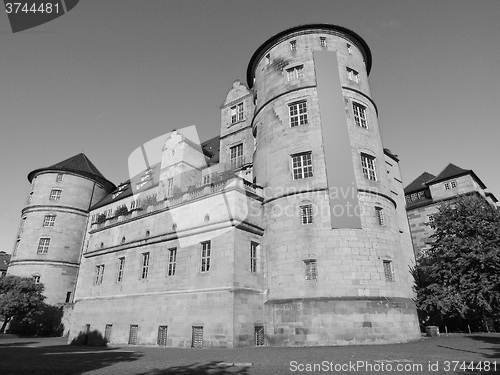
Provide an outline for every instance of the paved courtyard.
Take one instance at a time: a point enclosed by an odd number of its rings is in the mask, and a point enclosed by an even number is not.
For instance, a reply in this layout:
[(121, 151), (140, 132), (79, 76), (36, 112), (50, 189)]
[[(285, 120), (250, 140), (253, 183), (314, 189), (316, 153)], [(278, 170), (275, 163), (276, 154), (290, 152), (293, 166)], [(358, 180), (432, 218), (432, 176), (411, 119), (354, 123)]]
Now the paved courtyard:
[(261, 347), (242, 349), (185, 349), (129, 346), (104, 348), (100, 347), (68, 346), (64, 338), (21, 338), (11, 335), (0, 335), (0, 375), (71, 374), (161, 375), (174, 374), (188, 375), (197, 374), (267, 374), (271, 375), (294, 374), (500, 374), (500, 334), (443, 335), (438, 338), (426, 338), (421, 341), (403, 344), (341, 347)]

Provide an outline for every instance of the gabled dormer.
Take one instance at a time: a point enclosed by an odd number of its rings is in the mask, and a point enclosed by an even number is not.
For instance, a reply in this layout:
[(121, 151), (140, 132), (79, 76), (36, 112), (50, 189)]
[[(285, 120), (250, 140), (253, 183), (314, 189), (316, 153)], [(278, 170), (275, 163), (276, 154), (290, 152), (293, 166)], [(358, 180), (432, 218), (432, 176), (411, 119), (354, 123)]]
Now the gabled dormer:
[[(196, 131), (193, 126), (172, 132), (165, 142), (162, 151), (162, 155), (160, 177), (160, 184), (166, 197), (172, 196), (175, 192), (175, 187), (183, 191), (190, 187), (197, 187), (201, 186), (201, 170), (207, 167), (207, 162), (208, 158), (204, 153), (197, 135)], [(190, 128), (194, 129), (191, 133)]]

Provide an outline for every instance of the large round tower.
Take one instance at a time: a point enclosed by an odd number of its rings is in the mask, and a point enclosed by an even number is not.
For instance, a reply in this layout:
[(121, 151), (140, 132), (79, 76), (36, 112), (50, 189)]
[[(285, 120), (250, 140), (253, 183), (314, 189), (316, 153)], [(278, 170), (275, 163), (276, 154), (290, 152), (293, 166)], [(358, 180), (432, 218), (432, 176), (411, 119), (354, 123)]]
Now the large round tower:
[(49, 167), (35, 170), (27, 175), (31, 185), (26, 206), (22, 211), (22, 217), (11, 261), (9, 265), (8, 274), (31, 277), (45, 285), (46, 303), (53, 304), (70, 302), (76, 281), (80, 253), (88, 216), (89, 208), (116, 187), (105, 178), (83, 153), (82, 153)]
[(412, 278), (408, 269), (414, 259), (406, 222), (398, 212), (404, 203), (389, 169), (397, 164), (397, 159), (383, 148), (377, 116), (377, 107), (372, 99), (368, 79), (371, 66), (371, 52), (365, 41), (352, 31), (335, 25), (315, 24), (295, 27), (284, 31), (267, 40), (254, 54), (248, 66), (247, 78), (256, 95), (256, 107), (252, 125), (256, 143), (254, 158), (255, 183), (265, 189), (264, 209), (265, 231), (263, 243), (267, 267), (267, 290), (265, 306), (266, 334), (270, 343), (280, 345), (318, 345), (377, 342), (398, 342), (420, 338), (417, 315), (412, 298)]

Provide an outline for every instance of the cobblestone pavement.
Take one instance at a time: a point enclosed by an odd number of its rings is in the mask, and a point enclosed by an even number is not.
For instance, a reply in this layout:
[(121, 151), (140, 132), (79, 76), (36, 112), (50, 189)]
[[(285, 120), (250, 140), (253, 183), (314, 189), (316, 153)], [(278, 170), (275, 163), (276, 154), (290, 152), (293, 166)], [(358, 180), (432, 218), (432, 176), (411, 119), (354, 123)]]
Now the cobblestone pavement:
[(29, 375), (46, 374), (54, 375), (59, 374), (147, 375), (240, 374), (246, 375), (261, 374), (277, 375), (288, 374), (477, 374), (500, 375), (500, 334), (474, 334), (442, 336), (405, 344), (335, 347), (261, 347), (241, 349), (187, 349), (129, 346), (104, 348), (100, 347), (68, 346), (64, 338), (18, 338), (12, 335), (0, 335), (0, 375), (25, 374)]

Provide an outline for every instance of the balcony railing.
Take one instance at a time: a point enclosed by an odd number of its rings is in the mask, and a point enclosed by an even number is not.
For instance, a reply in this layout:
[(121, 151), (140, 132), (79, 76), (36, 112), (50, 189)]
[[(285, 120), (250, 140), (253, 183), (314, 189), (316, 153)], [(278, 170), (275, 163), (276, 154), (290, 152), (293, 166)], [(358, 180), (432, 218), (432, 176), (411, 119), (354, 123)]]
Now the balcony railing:
[(224, 190), (224, 188), (234, 182), (238, 185), (238, 182), (242, 182), (241, 186), (244, 190), (257, 196), (262, 197), (261, 188), (255, 186), (250, 182), (240, 178), (236, 177), (200, 188), (190, 192), (186, 192), (181, 195), (175, 197), (171, 197), (161, 201), (151, 204), (146, 207), (137, 208), (129, 211), (128, 214), (109, 218), (103, 223), (94, 222), (91, 226), (91, 231), (102, 229), (115, 224), (163, 210), (167, 208), (171, 208), (202, 197), (218, 193)]

